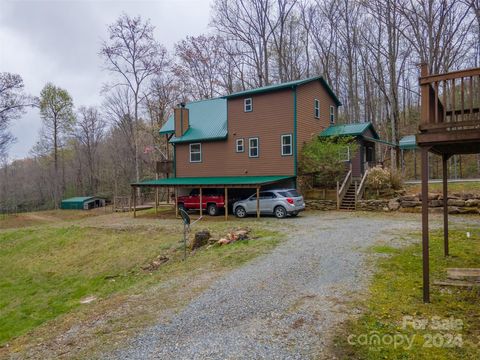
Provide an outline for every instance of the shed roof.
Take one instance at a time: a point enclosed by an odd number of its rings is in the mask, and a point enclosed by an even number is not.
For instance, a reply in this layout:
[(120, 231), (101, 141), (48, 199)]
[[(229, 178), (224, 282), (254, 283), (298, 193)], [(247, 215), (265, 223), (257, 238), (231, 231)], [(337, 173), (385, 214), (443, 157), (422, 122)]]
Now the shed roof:
[(414, 135), (408, 135), (406, 136), (405, 136), (399, 141), (399, 145), (400, 149), (406, 150), (410, 150), (418, 148), (417, 147), (416, 136)]
[(186, 186), (184, 187), (193, 186), (237, 186), (260, 185), (264, 185), (273, 183), (292, 178), (292, 176), (226, 176), (224, 177), (189, 177), (169, 178), (146, 180), (130, 184), (133, 186)]
[(73, 203), (73, 202), (77, 203), (80, 202), (84, 202), (90, 200), (94, 198), (93, 196), (88, 196), (90, 197), (74, 197), (62, 200), (62, 202), (69, 203)]
[(379, 137), (371, 122), (365, 122), (363, 123), (357, 123), (337, 125), (333, 125), (322, 131), (320, 134), (321, 137), (340, 136), (361, 136), (369, 129), (371, 130), (374, 139), (379, 139)]
[[(185, 108), (189, 109), (189, 128), (182, 137), (172, 137), (170, 142), (175, 143), (201, 141), (217, 140), (226, 138), (227, 134), (227, 108), (226, 99), (222, 98), (211, 99), (187, 103)], [(160, 130), (160, 134), (165, 134), (174, 133), (174, 117), (172, 114)]]
[(230, 94), (225, 96), (226, 99), (245, 96), (252, 95), (274, 91), (294, 87), (314, 81), (320, 81), (321, 83), (329, 94), (334, 100), (337, 106), (343, 105), (341, 103), (331, 88), (326, 81), (322, 76), (317, 76), (309, 78), (287, 82), (276, 84), (266, 86), (258, 88), (242, 91)]

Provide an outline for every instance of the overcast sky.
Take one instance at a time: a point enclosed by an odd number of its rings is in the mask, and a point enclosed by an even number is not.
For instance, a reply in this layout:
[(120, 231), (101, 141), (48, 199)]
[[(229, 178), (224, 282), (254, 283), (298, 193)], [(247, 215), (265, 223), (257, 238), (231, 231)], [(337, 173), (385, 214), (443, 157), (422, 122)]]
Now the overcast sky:
[[(106, 27), (113, 22), (123, 12), (133, 16), (139, 15), (146, 19), (149, 18), (156, 28), (155, 33), (157, 39), (171, 51), (174, 43), (188, 35), (197, 35), (207, 31), (210, 18), (210, 0), (132, 0), (128, 1), (108, 0), (0, 0), (0, 72), (10, 72), (20, 74), (24, 81), (27, 93), (38, 96), (43, 86), (49, 81), (69, 91), (73, 98), (75, 106), (84, 105), (98, 105), (102, 102), (99, 94), (102, 84), (106, 81), (108, 74), (101, 70), (102, 62), (98, 55), (101, 40), (106, 38)], [(41, 122), (37, 108), (33, 109), (12, 125), (12, 131), (18, 140), (10, 149), (10, 158), (15, 159), (26, 157), (36, 141)]]

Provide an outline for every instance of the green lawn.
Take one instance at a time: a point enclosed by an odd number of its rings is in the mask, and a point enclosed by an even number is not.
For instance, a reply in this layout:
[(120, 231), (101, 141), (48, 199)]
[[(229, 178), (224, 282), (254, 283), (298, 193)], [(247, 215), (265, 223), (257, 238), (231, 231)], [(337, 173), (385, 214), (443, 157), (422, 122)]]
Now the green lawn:
[[(393, 248), (385, 245), (374, 247), (373, 251), (380, 256), (377, 271), (370, 286), (368, 298), (357, 305), (365, 311), (359, 318), (350, 321), (337, 338), (337, 346), (341, 358), (370, 359), (480, 359), (480, 289), (476, 288), (468, 290), (457, 288), (441, 288), (432, 285), (431, 304), (422, 304), (422, 274), (421, 247), (419, 243), (402, 249)], [(445, 267), (480, 267), (480, 228), (459, 230), (451, 231), (451, 257), (444, 259), (442, 251), (443, 238), (438, 231), (431, 238), (431, 270), (432, 280), (443, 280), (446, 276)], [(466, 231), (472, 231), (472, 236), (469, 240), (466, 236)], [(434, 328), (440, 323), (446, 324), (442, 329)], [(396, 337), (397, 345), (388, 342)], [(413, 341), (411, 347), (406, 341)], [(417, 321), (414, 327), (412, 321)], [(380, 338), (380, 342), (374, 343)]]
[[(88, 227), (72, 221), (60, 224), (4, 230), (0, 232), (0, 346), (50, 320), (84, 305), (80, 305), (80, 299), (92, 295), (102, 300), (116, 293), (129, 290), (142, 291), (154, 282), (167, 281), (180, 273), (184, 276), (199, 269), (211, 267), (227, 269), (238, 265), (270, 249), (278, 243), (278, 236), (259, 227), (253, 228), (253, 233), (258, 239), (240, 242), (226, 246), (200, 250), (191, 255), (186, 264), (181, 260), (183, 253), (179, 226), (162, 227), (158, 225), (159, 220), (155, 220), (156, 225), (137, 225), (114, 228)], [(165, 255), (171, 260), (156, 270), (154, 276), (141, 268), (159, 255)], [(212, 231), (224, 234), (232, 224), (207, 224)]]
[[(448, 190), (450, 194), (454, 192), (459, 193), (463, 193), (461, 192), (480, 194), (480, 182), (454, 182), (448, 184)], [(406, 184), (405, 187), (408, 193), (416, 194), (421, 192), (421, 184)], [(429, 192), (442, 192), (442, 183), (429, 183)]]

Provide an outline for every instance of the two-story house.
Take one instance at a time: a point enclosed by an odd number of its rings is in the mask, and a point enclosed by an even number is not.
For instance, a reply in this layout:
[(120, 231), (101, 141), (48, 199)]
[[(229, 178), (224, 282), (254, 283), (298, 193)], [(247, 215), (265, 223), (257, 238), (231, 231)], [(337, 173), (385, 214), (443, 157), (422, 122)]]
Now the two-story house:
[(169, 137), (169, 142), (173, 147), (173, 177), (165, 179), (149, 180), (134, 184), (131, 186), (166, 186), (178, 189), (210, 187), (229, 189), (256, 188), (258, 192), (261, 187), (273, 186), (295, 187), (298, 168), (298, 159), (303, 145), (326, 130), (335, 125), (340, 101), (322, 76), (267, 86), (235, 93), (222, 97), (179, 105), (159, 132)]
[(303, 145), (335, 122), (340, 101), (321, 76), (239, 92), (219, 98), (189, 103), (177, 108), (159, 132), (163, 134), (172, 134), (170, 142), (174, 147), (174, 175), (178, 178), (190, 177), (261, 176), (281, 176), (290, 177), (293, 181), (297, 173), (298, 156)]

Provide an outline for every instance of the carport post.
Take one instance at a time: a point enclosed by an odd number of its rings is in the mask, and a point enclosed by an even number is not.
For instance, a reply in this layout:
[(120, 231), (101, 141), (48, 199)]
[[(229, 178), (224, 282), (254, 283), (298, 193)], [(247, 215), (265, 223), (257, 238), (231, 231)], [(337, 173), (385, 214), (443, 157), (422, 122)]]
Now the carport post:
[(203, 200), (202, 187), (200, 187), (199, 190), (199, 201), (200, 205), (199, 203), (200, 211), (200, 217), (202, 217), (203, 213)]
[(133, 203), (133, 208), (134, 218), (136, 218), (136, 190), (135, 192), (136, 188), (135, 186), (132, 187)]
[(174, 187), (175, 201), (175, 215), (177, 219), (178, 217), (178, 189), (177, 187)]
[(228, 189), (226, 186), (224, 190), (225, 191), (224, 196), (224, 200), (225, 216), (225, 220), (228, 220)]
[(258, 218), (260, 218), (260, 202), (259, 198), (260, 188), (261, 187), (257, 186), (256, 191), (256, 195), (257, 199), (256, 203), (257, 217)]

